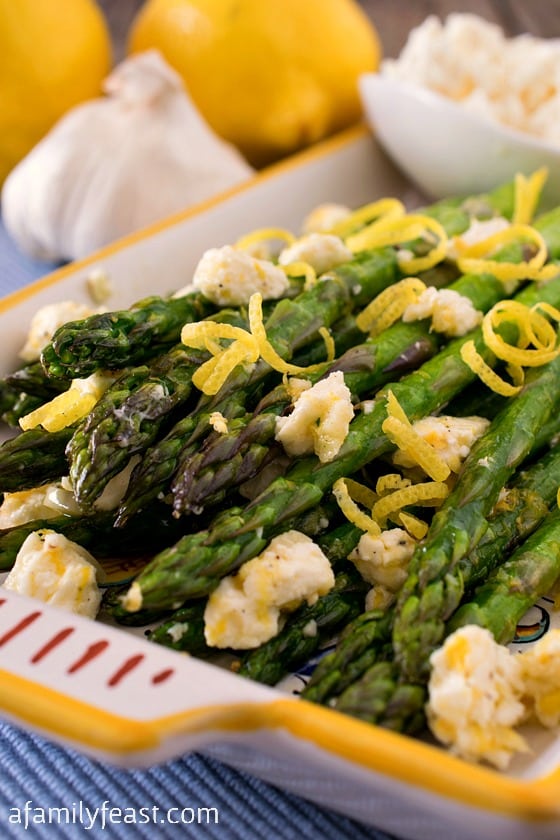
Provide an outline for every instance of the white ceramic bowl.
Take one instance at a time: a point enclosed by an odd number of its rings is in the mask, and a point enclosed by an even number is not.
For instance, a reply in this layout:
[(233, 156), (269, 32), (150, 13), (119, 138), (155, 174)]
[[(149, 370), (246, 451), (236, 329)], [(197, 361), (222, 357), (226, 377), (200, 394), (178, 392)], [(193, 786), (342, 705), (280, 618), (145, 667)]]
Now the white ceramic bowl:
[(549, 174), (544, 196), (548, 204), (560, 204), (560, 149), (535, 137), (500, 125), (470, 112), (457, 103), (425, 88), (409, 84), (378, 74), (365, 74), (360, 79), (359, 86), (366, 117), (378, 140), (390, 157), (429, 198), (438, 199), (448, 196), (482, 192), (508, 180), (517, 172), (529, 174), (542, 166), (548, 167)]

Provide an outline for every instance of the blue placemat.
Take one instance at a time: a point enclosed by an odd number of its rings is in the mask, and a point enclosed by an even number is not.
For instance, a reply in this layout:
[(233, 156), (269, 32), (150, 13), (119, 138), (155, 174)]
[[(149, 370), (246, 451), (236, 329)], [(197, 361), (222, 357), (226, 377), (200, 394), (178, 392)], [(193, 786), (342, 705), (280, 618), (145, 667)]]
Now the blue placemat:
[[(388, 840), (388, 836), (274, 788), (252, 777), (232, 770), (216, 761), (194, 754), (145, 771), (126, 771), (100, 764), (0, 721), (0, 838), (82, 838), (88, 836), (114, 838), (205, 838), (251, 840), (255, 838), (286, 840), (305, 838), (372, 840)], [(53, 266), (30, 260), (18, 251), (0, 222), (0, 297), (16, 290), (51, 270)], [(180, 819), (183, 808), (186, 822), (175, 824), (170, 821)]]

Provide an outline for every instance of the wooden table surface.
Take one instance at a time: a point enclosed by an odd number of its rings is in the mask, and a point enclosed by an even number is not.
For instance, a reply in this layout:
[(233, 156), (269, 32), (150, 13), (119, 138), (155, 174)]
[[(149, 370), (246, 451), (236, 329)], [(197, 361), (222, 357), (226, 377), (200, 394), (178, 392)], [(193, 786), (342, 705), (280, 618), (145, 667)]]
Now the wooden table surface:
[[(382, 41), (384, 56), (396, 56), (400, 52), (410, 30), (422, 22), (428, 14), (434, 14), (445, 17), (448, 13), (458, 11), (474, 13), (500, 24), (508, 35), (513, 35), (528, 32), (541, 37), (560, 37), (560, 0), (464, 0), (460, 2), (452, 0), (360, 0), (360, 4), (375, 24)], [(135, 14), (143, 4), (143, 0), (97, 0), (104, 11), (112, 32), (115, 45), (115, 59), (120, 59), (123, 54), (126, 35)], [(281, 5), (283, 0), (275, 0)]]

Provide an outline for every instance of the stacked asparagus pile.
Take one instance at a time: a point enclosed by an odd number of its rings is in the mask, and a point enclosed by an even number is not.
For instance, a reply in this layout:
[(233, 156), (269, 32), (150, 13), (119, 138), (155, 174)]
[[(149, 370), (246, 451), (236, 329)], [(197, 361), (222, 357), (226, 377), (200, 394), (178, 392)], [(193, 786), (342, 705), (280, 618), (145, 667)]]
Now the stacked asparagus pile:
[[(302, 696), (387, 727), (412, 732), (423, 726), (430, 656), (452, 629), (469, 622), (487, 626), (501, 643), (511, 640), (522, 613), (560, 578), (560, 517), (554, 510), (560, 479), (560, 449), (549, 444), (557, 437), (560, 399), (560, 356), (531, 369), (515, 397), (498, 399), (480, 382), (464, 351), (468, 344), (491, 369), (498, 365), (482, 327), (450, 340), (432, 329), (429, 319), (395, 323), (368, 338), (355, 320), (365, 305), (407, 275), (402, 254), (411, 252), (420, 267), (430, 244), (416, 232), (402, 240), (361, 251), (308, 286), (304, 276), (292, 278), (287, 297), (266, 307), (265, 331), (276, 357), (311, 383), (340, 371), (358, 409), (335, 458), (288, 457), (275, 438), (278, 418), (291, 412), (293, 397), (289, 381), (266, 359), (237, 364), (214, 394), (200, 393), (192, 379), (211, 355), (211, 347), (189, 348), (179, 341), (184, 323), (201, 321), (245, 329), (250, 318), (244, 306), (221, 310), (197, 291), (172, 299), (150, 298), (127, 310), (76, 321), (59, 329), (37, 363), (27, 365), (0, 384), (0, 410), (10, 425), (67, 388), (71, 380), (110, 369), (114, 380), (88, 415), (54, 432), (32, 427), (0, 446), (0, 493), (28, 490), (68, 475), (81, 514), (29, 522), (0, 532), (0, 568), (10, 569), (27, 534), (44, 526), (63, 533), (101, 557), (127, 553), (154, 555), (132, 584), (108, 591), (104, 607), (122, 624), (161, 623), (147, 631), (152, 641), (203, 656), (212, 655), (204, 634), (205, 601), (222, 580), (258, 554), (278, 535), (293, 528), (313, 538), (333, 565), (336, 583), (326, 595), (291, 612), (278, 634), (254, 650), (238, 653), (239, 673), (273, 685), (340, 634), (335, 650), (321, 660)], [(336, 481), (353, 477), (373, 484), (396, 447), (384, 429), (390, 400), (396, 400), (410, 422), (440, 412), (481, 414), (491, 420), (488, 430), (473, 446), (449, 494), (433, 516), (427, 534), (420, 539), (396, 602), (385, 609), (364, 610), (367, 585), (349, 559), (364, 529), (345, 519), (332, 494)], [(522, 270), (513, 284), (504, 284), (492, 265), (519, 263), (531, 277), (532, 239), (521, 238), (497, 250), (481, 272), (461, 274), (454, 259), (444, 258), (418, 276), (431, 285), (450, 288), (484, 313), (512, 293), (522, 306), (560, 307), (560, 277), (553, 271), (546, 282), (527, 281)], [(450, 237), (466, 232), (476, 219), (519, 216), (519, 184), (508, 184), (488, 195), (441, 202), (423, 211)], [(111, 479), (139, 455), (123, 499), (113, 511), (99, 511), (95, 505)], [(560, 257), (560, 209), (538, 217), (533, 226), (546, 245), (548, 265)], [(320, 331), (329, 328), (334, 341), (334, 358), (328, 359)], [(225, 425), (218, 431), (212, 425), (217, 415)]]

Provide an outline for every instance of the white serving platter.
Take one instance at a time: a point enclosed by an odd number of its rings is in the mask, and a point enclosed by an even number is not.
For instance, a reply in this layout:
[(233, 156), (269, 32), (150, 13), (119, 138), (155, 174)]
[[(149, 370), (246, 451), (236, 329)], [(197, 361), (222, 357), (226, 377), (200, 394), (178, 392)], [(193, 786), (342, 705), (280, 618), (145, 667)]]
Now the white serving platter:
[[(197, 749), (326, 807), (412, 840), (491, 838), (495, 840), (551, 840), (560, 836), (560, 740), (555, 733), (527, 733), (534, 751), (505, 773), (465, 763), (430, 743), (386, 731), (301, 700), (289, 692), (260, 686), (225, 670), (149, 643), (136, 633), (87, 620), (0, 589), (0, 716), (102, 760), (128, 767), (149, 765)], [(286, 226), (296, 231), (307, 213), (320, 202), (333, 201), (356, 206), (386, 195), (406, 197), (410, 188), (385, 157), (365, 128), (358, 127), (268, 170), (228, 193), (120, 242), (76, 264), (72, 264), (0, 301), (0, 330), (3, 336), (0, 376), (14, 368), (33, 313), (43, 304), (67, 299), (90, 302), (86, 279), (95, 268), (108, 274), (115, 293), (106, 305), (115, 310), (147, 295), (167, 293), (185, 284), (204, 249), (222, 245), (259, 226)]]

